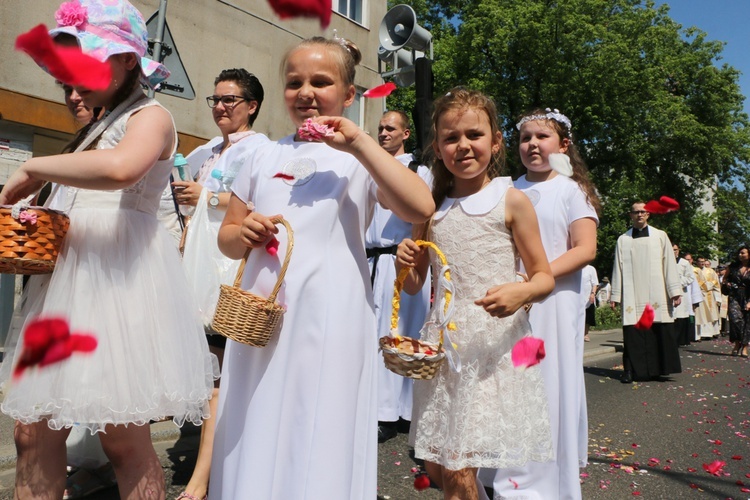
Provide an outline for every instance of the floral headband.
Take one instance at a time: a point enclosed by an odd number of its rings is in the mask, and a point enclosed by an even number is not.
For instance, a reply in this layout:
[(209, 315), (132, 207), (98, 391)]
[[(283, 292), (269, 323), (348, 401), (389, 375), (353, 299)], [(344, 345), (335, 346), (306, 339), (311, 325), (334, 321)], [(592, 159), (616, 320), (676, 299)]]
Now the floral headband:
[(570, 119), (563, 114), (557, 109), (551, 110), (550, 108), (546, 108), (547, 114), (537, 114), (523, 117), (516, 125), (517, 129), (520, 130), (523, 124), (529, 121), (542, 120), (553, 120), (563, 124), (567, 129), (570, 133), (572, 125)]

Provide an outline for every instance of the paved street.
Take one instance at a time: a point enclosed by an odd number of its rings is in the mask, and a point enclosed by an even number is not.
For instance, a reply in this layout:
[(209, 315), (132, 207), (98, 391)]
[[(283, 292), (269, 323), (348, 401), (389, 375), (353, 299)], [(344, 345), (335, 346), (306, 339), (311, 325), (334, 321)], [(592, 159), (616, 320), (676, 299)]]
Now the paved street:
[[(727, 356), (732, 346), (725, 340), (703, 342), (681, 348), (683, 373), (662, 381), (624, 385), (619, 382), (621, 358), (614, 351), (622, 346), (620, 331), (592, 334), (592, 342), (586, 344), (585, 370), (588, 396), (590, 437), (589, 464), (582, 477), (584, 499), (624, 499), (636, 496), (653, 499), (710, 498), (750, 499), (750, 364), (747, 359)], [(435, 488), (418, 493), (413, 487), (413, 468), (419, 466), (411, 454), (404, 433), (379, 447), (379, 500), (438, 500), (443, 496)], [(177, 434), (168, 422), (151, 426), (169, 486), (168, 500), (174, 499), (188, 480), (194, 460), (198, 437), (194, 428)], [(12, 470), (0, 471), (0, 499), (11, 499)], [(11, 445), (10, 424), (4, 416), (0, 420), (0, 453)], [(119, 498), (115, 489), (88, 497), (93, 500), (111, 500)], [(703, 464), (709, 464), (721, 460), (726, 464), (713, 476), (704, 470)], [(0, 464), (12, 463), (12, 457), (6, 456)]]

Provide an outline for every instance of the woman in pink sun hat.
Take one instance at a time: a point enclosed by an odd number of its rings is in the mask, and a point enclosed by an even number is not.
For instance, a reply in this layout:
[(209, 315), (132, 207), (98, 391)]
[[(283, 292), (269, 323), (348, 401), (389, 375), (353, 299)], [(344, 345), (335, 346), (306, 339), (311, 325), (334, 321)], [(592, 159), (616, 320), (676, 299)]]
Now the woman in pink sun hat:
[[(154, 86), (169, 74), (164, 67), (143, 57), (146, 52), (146, 26), (140, 13), (126, 1), (81, 0), (62, 4), (56, 15), (58, 26), (49, 34), (76, 40), (82, 52), (108, 64), (112, 76), (103, 91), (73, 85), (87, 107), (104, 109), (102, 117), (83, 128), (72, 142), (72, 153), (31, 159), (18, 168), (0, 193), (0, 204), (12, 204), (36, 192), (46, 180), (66, 187), (55, 195), (71, 219), (53, 274), (30, 279), (0, 374), (4, 395), (2, 411), (16, 420), (15, 438), (17, 451), (16, 498), (44, 497), (61, 498), (65, 487), (65, 440), (74, 424), (98, 436), (116, 474), (121, 499), (165, 498), (164, 473), (151, 443), (149, 422), (170, 416), (178, 426), (187, 421), (199, 425), (208, 415), (208, 403), (218, 368), (209, 352), (174, 242), (156, 217), (161, 194), (169, 178), (177, 142), (176, 130), (170, 113), (143, 93), (140, 82)], [(27, 370), (11, 382), (11, 373), (20, 358), (24, 332), (28, 321), (53, 316), (64, 316), (72, 331), (96, 335), (98, 348), (87, 355), (75, 354), (61, 362)]]

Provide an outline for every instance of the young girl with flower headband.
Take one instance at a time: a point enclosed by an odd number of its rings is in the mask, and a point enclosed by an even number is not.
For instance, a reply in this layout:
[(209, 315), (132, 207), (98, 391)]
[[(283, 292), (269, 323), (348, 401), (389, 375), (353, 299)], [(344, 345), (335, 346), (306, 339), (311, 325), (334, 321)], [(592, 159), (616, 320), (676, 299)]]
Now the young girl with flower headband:
[(539, 222), (543, 244), (555, 279), (555, 288), (550, 297), (530, 310), (530, 320), (534, 334), (545, 341), (546, 357), (541, 367), (548, 395), (555, 460), (547, 463), (532, 462), (521, 468), (508, 468), (498, 471), (494, 483), (495, 495), (504, 498), (580, 498), (579, 466), (585, 466), (587, 461), (587, 424), (585, 390), (582, 367), (585, 304), (590, 297), (581, 297), (582, 269), (595, 258), (599, 201), (584, 164), (572, 139), (570, 120), (557, 110), (534, 110), (522, 117), (517, 126), (520, 132), (519, 153), (527, 173), (514, 182), (515, 187), (526, 193), (534, 206)]
[[(270, 217), (282, 215), (293, 229), (293, 252), (278, 299), (287, 309), (268, 346), (260, 349), (229, 340), (225, 351), (209, 493), (210, 498), (364, 499), (376, 497), (377, 449), (377, 369), (376, 323), (363, 235), (377, 200), (404, 220), (415, 223), (424, 222), (435, 210), (427, 185), (342, 114), (355, 98), (355, 66), (361, 58), (358, 48), (345, 40), (316, 37), (302, 41), (283, 60), (284, 101), (297, 133), (257, 148), (248, 159), (232, 185), (233, 194), (219, 235), (219, 246), (227, 256), (240, 260), (250, 247), (241, 287), (266, 298), (276, 284), (289, 237), (277, 229)], [(278, 253), (272, 255), (262, 249), (273, 235), (279, 242)], [(302, 139), (313, 136), (319, 143)]]
[(0, 204), (14, 203), (36, 192), (46, 180), (67, 186), (64, 200), (71, 223), (50, 279), (36, 280), (22, 305), (23, 322), (51, 316), (64, 316), (72, 330), (96, 335), (98, 348), (87, 356), (75, 355), (65, 361), (28, 371), (10, 383), (7, 376), (20, 357), (20, 349), (8, 353), (2, 370), (6, 384), (2, 411), (17, 420), (15, 434), (17, 451), (16, 498), (44, 495), (61, 499), (65, 485), (65, 440), (74, 424), (97, 434), (115, 470), (121, 499), (165, 498), (164, 474), (151, 442), (149, 421), (171, 417), (178, 426), (188, 421), (199, 425), (207, 415), (215, 361), (208, 351), (199, 318), (192, 303), (175, 244), (155, 215), (170, 174), (177, 141), (172, 115), (142, 92), (140, 81), (153, 84), (169, 75), (165, 67), (144, 58), (147, 47), (147, 31), (142, 15), (127, 1), (82, 0), (64, 3), (56, 15), (58, 26), (50, 34), (76, 37), (82, 51), (107, 64), (112, 72), (109, 84), (103, 91), (73, 86), (88, 108), (104, 107), (106, 116), (85, 129), (75, 140), (75, 153), (30, 159), (12, 174), (0, 195)]
[[(539, 368), (515, 369), (510, 352), (517, 342), (531, 334), (524, 304), (541, 300), (552, 290), (554, 284), (541, 242), (535, 214), (529, 199), (512, 187), (511, 177), (497, 177), (502, 166), (504, 148), (494, 103), (479, 92), (457, 87), (436, 101), (432, 121), (433, 149), (433, 196), (438, 207), (426, 234), (445, 254), (455, 286), (453, 322), (456, 328), (445, 341), (457, 354), (452, 363), (442, 363), (433, 379), (415, 381), (413, 413), (410, 438), (417, 457), (425, 460), (432, 480), (442, 487), (446, 499), (477, 499), (485, 490), (478, 489), (477, 472), (480, 467), (492, 468), (520, 466), (531, 460), (543, 461), (551, 458), (550, 432), (545, 393)], [(406, 238), (397, 249), (397, 268), (412, 267), (403, 288), (407, 293), (417, 293), (426, 277), (430, 254)], [(516, 281), (516, 259), (520, 255), (530, 278), (525, 282)], [(437, 343), (437, 331), (426, 330), (426, 341)], [(414, 235), (423, 235), (424, 227), (415, 227)], [(433, 269), (440, 269), (439, 262), (433, 261)]]

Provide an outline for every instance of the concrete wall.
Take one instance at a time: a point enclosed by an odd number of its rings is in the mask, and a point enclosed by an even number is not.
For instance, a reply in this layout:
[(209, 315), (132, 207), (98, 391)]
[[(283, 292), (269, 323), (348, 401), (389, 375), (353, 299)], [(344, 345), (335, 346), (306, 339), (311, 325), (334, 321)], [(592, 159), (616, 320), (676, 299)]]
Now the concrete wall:
[[(291, 132), (291, 123), (283, 106), (280, 62), (285, 52), (304, 38), (315, 35), (332, 36), (332, 30), (356, 43), (363, 53), (363, 60), (358, 68), (356, 85), (363, 90), (382, 83), (377, 71), (377, 29), (386, 9), (386, 0), (364, 0), (363, 26), (333, 11), (331, 26), (323, 33), (317, 20), (303, 19), (281, 21), (272, 11), (265, 0), (173, 0), (168, 4), (167, 21), (179, 53), (196, 93), (196, 99), (191, 101), (157, 93), (157, 98), (172, 112), (181, 134), (207, 140), (218, 133), (204, 98), (212, 93), (214, 79), (223, 68), (244, 67), (258, 76), (266, 91), (265, 101), (254, 128), (276, 140)], [(62, 103), (62, 93), (53, 80), (34, 64), (28, 56), (13, 50), (14, 37), (40, 23), (54, 26), (54, 13), (60, 2), (56, 0), (1, 0), (0, 5), (0, 45), (3, 51), (0, 60), (0, 89), (49, 102)], [(364, 110), (363, 128), (374, 134), (383, 105), (382, 100), (363, 100)], [(136, 1), (132, 3), (148, 18), (159, 9), (159, 0)], [(51, 124), (50, 129), (59, 131), (62, 127)], [(0, 116), (4, 107), (0, 100)]]

